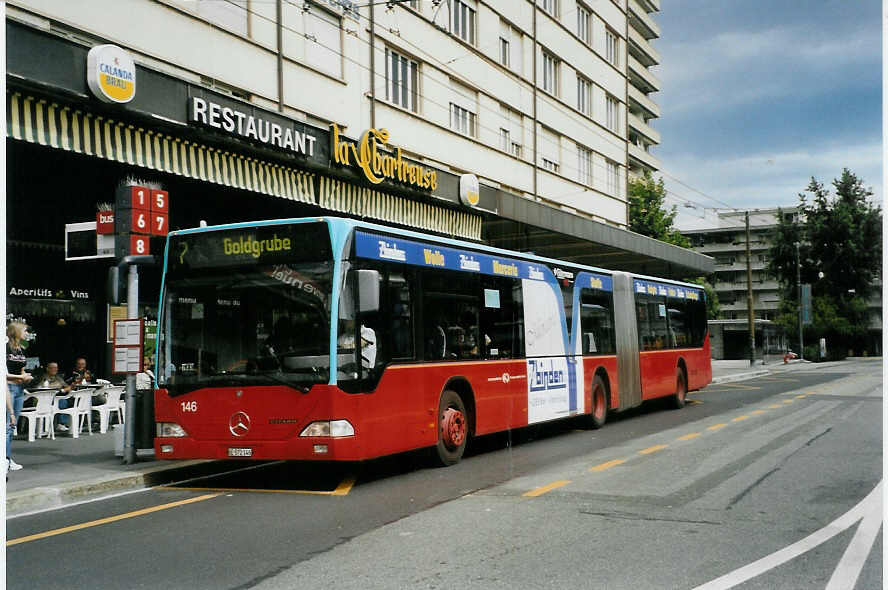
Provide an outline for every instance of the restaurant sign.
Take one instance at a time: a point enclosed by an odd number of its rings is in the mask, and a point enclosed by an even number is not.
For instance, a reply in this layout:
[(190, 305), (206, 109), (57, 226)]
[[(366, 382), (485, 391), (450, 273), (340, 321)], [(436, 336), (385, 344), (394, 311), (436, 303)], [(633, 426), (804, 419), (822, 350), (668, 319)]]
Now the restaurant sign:
[(423, 190), (436, 190), (438, 186), (437, 171), (403, 159), (401, 147), (395, 148), (393, 153), (385, 149), (391, 134), (385, 129), (369, 129), (363, 133), (359, 141), (355, 143), (347, 140), (340, 135), (338, 126), (334, 122), (331, 126), (331, 148), (335, 163), (347, 166), (357, 166), (371, 183), (379, 184), (385, 180), (398, 181)]

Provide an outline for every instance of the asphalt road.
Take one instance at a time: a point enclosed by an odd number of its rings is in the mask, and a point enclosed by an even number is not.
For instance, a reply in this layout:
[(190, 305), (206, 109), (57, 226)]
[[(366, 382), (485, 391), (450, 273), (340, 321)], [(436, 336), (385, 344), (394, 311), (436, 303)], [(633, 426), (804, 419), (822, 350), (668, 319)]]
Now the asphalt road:
[(422, 452), (356, 465), (272, 463), (221, 476), (7, 520), (8, 588), (266, 588), (630, 588), (800, 588), (882, 588), (881, 492), (870, 496), (882, 479), (882, 385), (880, 361), (849, 362), (707, 388), (690, 396), (694, 403), (676, 412), (655, 403), (611, 419), (601, 431), (586, 431), (577, 421), (481, 438), (461, 464), (445, 469), (428, 468)]

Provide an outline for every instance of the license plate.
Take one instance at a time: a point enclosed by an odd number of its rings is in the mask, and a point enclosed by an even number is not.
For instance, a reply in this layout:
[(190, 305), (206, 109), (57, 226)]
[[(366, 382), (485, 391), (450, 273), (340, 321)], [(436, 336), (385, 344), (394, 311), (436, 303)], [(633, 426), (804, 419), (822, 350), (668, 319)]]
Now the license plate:
[(254, 449), (248, 448), (228, 448), (228, 457), (251, 457)]

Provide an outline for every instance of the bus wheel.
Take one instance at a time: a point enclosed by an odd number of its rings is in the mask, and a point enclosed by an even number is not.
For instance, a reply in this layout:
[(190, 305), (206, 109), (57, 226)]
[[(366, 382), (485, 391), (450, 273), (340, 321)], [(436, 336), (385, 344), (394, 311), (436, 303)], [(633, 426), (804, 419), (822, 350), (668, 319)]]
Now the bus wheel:
[(458, 394), (451, 390), (445, 390), (442, 394), (439, 402), (438, 419), (438, 439), (436, 448), (438, 462), (443, 466), (448, 466), (459, 462), (463, 455), (466, 446), (468, 435), (468, 418), (464, 403)]
[(589, 422), (592, 429), (597, 429), (602, 427), (605, 423), (608, 411), (606, 389), (604, 382), (600, 376), (596, 375), (592, 385), (591, 400), (591, 412)]
[(679, 409), (684, 407), (686, 402), (687, 388), (687, 384), (684, 372), (681, 368), (677, 368), (676, 379), (677, 388), (672, 400), (672, 404), (675, 409)]

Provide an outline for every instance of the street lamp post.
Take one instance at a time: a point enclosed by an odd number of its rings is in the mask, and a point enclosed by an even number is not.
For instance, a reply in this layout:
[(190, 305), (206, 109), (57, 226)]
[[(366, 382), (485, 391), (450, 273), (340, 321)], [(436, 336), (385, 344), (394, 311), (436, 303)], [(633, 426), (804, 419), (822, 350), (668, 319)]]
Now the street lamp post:
[(797, 279), (798, 301), (798, 325), (799, 337), (799, 358), (801, 361), (804, 357), (803, 338), (803, 332), (802, 295), (802, 291), (800, 277), (800, 242), (795, 242), (795, 245), (797, 257)]

